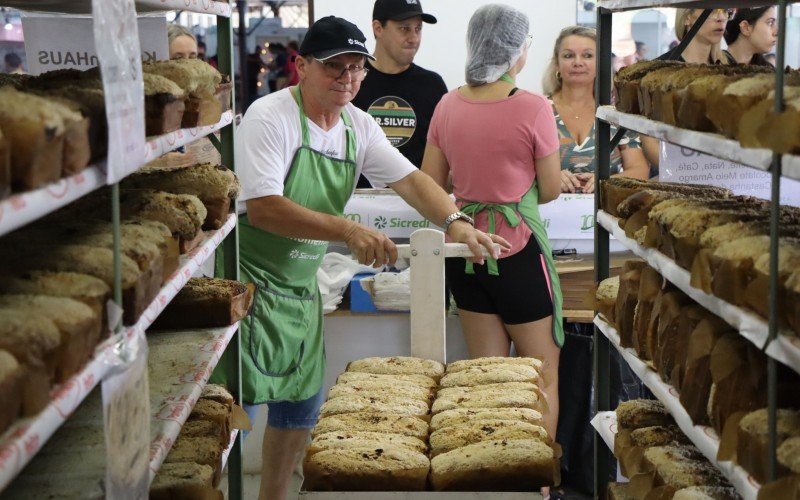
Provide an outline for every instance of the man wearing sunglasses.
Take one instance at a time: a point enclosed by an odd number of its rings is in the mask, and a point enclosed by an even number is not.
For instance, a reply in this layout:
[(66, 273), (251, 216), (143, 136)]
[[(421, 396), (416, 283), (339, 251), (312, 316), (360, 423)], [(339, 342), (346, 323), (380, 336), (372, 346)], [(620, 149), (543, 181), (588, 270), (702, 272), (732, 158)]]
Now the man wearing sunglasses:
[[(418, 0), (376, 0), (374, 5), (372, 28), (376, 43), (373, 59), (366, 64), (370, 71), (361, 85), (361, 89), (353, 102), (355, 106), (369, 113), (381, 127), (389, 140), (417, 168), (421, 168), (430, 121), (436, 106), (443, 95), (447, 93), (447, 87), (439, 74), (417, 66), (413, 62), (421, 43), (423, 23), (434, 24), (438, 21), (434, 16), (423, 12), (421, 4)], [(369, 182), (362, 176), (357, 187), (370, 187)]]
[(502, 238), (481, 233), (431, 178), (417, 169), (393, 147), (372, 117), (350, 104), (367, 73), (366, 60), (372, 57), (364, 45), (365, 37), (355, 25), (343, 19), (330, 16), (318, 20), (307, 32), (296, 61), (299, 84), (256, 100), (246, 112), (236, 136), (237, 170), (243, 189), (240, 200), (247, 212), (239, 217), (241, 280), (255, 284), (256, 291), (250, 316), (240, 324), (242, 351), (242, 398), (250, 414), (257, 404), (268, 404), (268, 421), (263, 444), (260, 499), (285, 499), (295, 464), (301, 458), (310, 429), (314, 426), (323, 397), (322, 389), (325, 365), (322, 329), (322, 309), (315, 275), (330, 241), (344, 241), (360, 263), (378, 267), (397, 260), (396, 246), (386, 235), (341, 216), (361, 171), (374, 180), (388, 185), (432, 222), (444, 228), (453, 241), (467, 243), (481, 263), (481, 246), (491, 250), (493, 242), (508, 246)]

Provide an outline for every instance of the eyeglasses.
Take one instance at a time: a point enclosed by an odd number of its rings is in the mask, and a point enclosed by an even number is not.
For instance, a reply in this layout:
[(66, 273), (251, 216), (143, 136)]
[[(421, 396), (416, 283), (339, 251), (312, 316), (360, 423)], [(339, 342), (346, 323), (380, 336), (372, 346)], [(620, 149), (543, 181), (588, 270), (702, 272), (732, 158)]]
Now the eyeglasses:
[(533, 36), (532, 34), (528, 34), (526, 37), (525, 42), (525, 48), (528, 49), (531, 47), (533, 40)]
[(728, 20), (732, 20), (735, 16), (738, 10), (734, 8), (723, 9), (719, 8), (717, 9), (713, 9), (711, 15), (718, 18), (724, 16)]
[(340, 79), (345, 73), (349, 73), (350, 77), (355, 81), (363, 81), (369, 71), (366, 67), (359, 65), (346, 65), (337, 61), (323, 61), (314, 57), (314, 59), (324, 67), (326, 75), (334, 79)]

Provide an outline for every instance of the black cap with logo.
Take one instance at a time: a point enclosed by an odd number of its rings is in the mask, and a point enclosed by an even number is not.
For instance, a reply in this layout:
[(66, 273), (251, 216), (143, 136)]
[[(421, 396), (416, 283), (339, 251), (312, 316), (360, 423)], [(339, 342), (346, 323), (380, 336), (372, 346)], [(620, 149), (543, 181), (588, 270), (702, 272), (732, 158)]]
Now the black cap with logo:
[(373, 9), (373, 20), (386, 21), (386, 20), (401, 21), (416, 16), (421, 16), (422, 20), (427, 23), (434, 24), (438, 21), (434, 16), (423, 12), (421, 4), (419, 0), (376, 0)]
[(356, 25), (344, 19), (333, 16), (327, 16), (316, 21), (308, 30), (300, 46), (298, 51), (301, 56), (311, 55), (320, 60), (325, 60), (338, 55), (352, 53), (363, 55), (373, 60), (374, 59), (365, 46), (366, 38)]

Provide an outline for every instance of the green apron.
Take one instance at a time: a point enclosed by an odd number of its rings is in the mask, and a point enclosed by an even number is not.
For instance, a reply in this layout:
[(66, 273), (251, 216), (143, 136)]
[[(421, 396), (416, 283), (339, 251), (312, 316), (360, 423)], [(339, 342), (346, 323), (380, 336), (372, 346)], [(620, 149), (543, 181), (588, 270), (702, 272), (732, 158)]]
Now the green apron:
[[(322, 386), (325, 368), (322, 309), (316, 275), (328, 246), (328, 242), (287, 238), (263, 230), (251, 225), (246, 214), (239, 217), (240, 245), (240, 269), (242, 281), (255, 283), (256, 289), (251, 313), (240, 322), (242, 353), (242, 400), (250, 404), (258, 404), (270, 401), (301, 401), (315, 395)], [(299, 85), (291, 89), (299, 108), (303, 143), (296, 151), (284, 184), (284, 196), (307, 209), (340, 217), (354, 187), (356, 158), (356, 140), (349, 116), (343, 111), (341, 116), (346, 130), (346, 156), (344, 160), (333, 158), (311, 148), (307, 119), (305, 115)]]
[[(560, 284), (546, 230), (539, 214), (538, 189), (536, 181), (518, 203), (494, 204), (459, 200), (463, 205), (460, 210), (474, 218), (479, 212), (488, 211), (488, 234), (494, 234), (496, 229), (496, 214), (500, 214), (511, 227), (517, 227), (522, 220), (529, 226), (540, 247), (547, 268), (547, 276), (553, 308), (552, 337), (557, 346), (562, 347), (564, 342), (564, 334), (562, 316), (562, 305), (563, 301)], [(497, 260), (490, 258), (486, 260), (488, 273), (492, 275), (499, 275)], [(474, 272), (472, 263), (468, 261), (466, 265), (466, 271), (469, 275)]]

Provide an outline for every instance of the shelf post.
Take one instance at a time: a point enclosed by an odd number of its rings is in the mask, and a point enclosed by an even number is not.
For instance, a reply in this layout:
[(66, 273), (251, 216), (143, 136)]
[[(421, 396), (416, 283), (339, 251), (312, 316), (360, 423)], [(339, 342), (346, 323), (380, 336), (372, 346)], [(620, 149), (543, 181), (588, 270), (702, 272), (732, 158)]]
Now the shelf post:
[[(612, 14), (610, 10), (598, 6), (597, 13), (598, 39), (598, 72), (595, 95), (598, 106), (609, 105), (611, 101), (611, 56)], [(594, 330), (594, 404), (593, 413), (610, 410), (610, 345), (608, 340), (595, 325)], [(610, 125), (606, 122), (596, 119), (597, 138), (595, 184), (595, 215), (600, 210), (600, 182), (609, 177), (611, 148)], [(594, 494), (596, 499), (604, 497), (611, 470), (612, 460), (610, 453), (598, 433), (594, 433)], [(609, 233), (595, 220), (594, 228), (595, 264), (595, 279), (597, 283), (607, 278), (609, 273)]]
[[(242, 433), (237, 433), (228, 458), (228, 494), (226, 498), (233, 500), (243, 500), (243, 444)], [(237, 329), (222, 357), (228, 358), (224, 363), (228, 372), (226, 376), (228, 387), (237, 402), (242, 403), (241, 378), (240, 334)], [(232, 18), (217, 16), (217, 53), (219, 70), (232, 76), (235, 74), (233, 64)], [(238, 243), (238, 222), (222, 243), (223, 263), (222, 275), (228, 279), (239, 280)], [(220, 129), (220, 152), (223, 165), (235, 172), (234, 155), (234, 139), (235, 117), (232, 123)], [(234, 81), (231, 97), (235, 115), (236, 86)], [(245, 15), (246, 9), (239, 11), (240, 18)], [(242, 59), (241, 64), (243, 70), (246, 65)], [(246, 86), (242, 77), (242, 87)], [(236, 211), (235, 201), (232, 209)]]
[[(778, 274), (779, 270), (779, 244), (780, 196), (780, 184), (782, 173), (782, 158), (780, 154), (773, 153), (771, 169), (770, 245), (769, 316), (769, 333), (767, 345), (777, 338), (779, 326), (779, 315), (781, 307), (779, 300)], [(776, 480), (777, 463), (776, 450), (778, 445), (776, 428), (777, 424), (777, 394), (778, 372), (777, 362), (771, 355), (767, 360), (768, 392), (768, 481)], [(787, 0), (780, 0), (778, 4), (778, 35), (776, 59), (776, 72), (775, 103), (774, 110), (776, 114), (784, 113), (784, 73), (783, 69), (785, 64)]]

